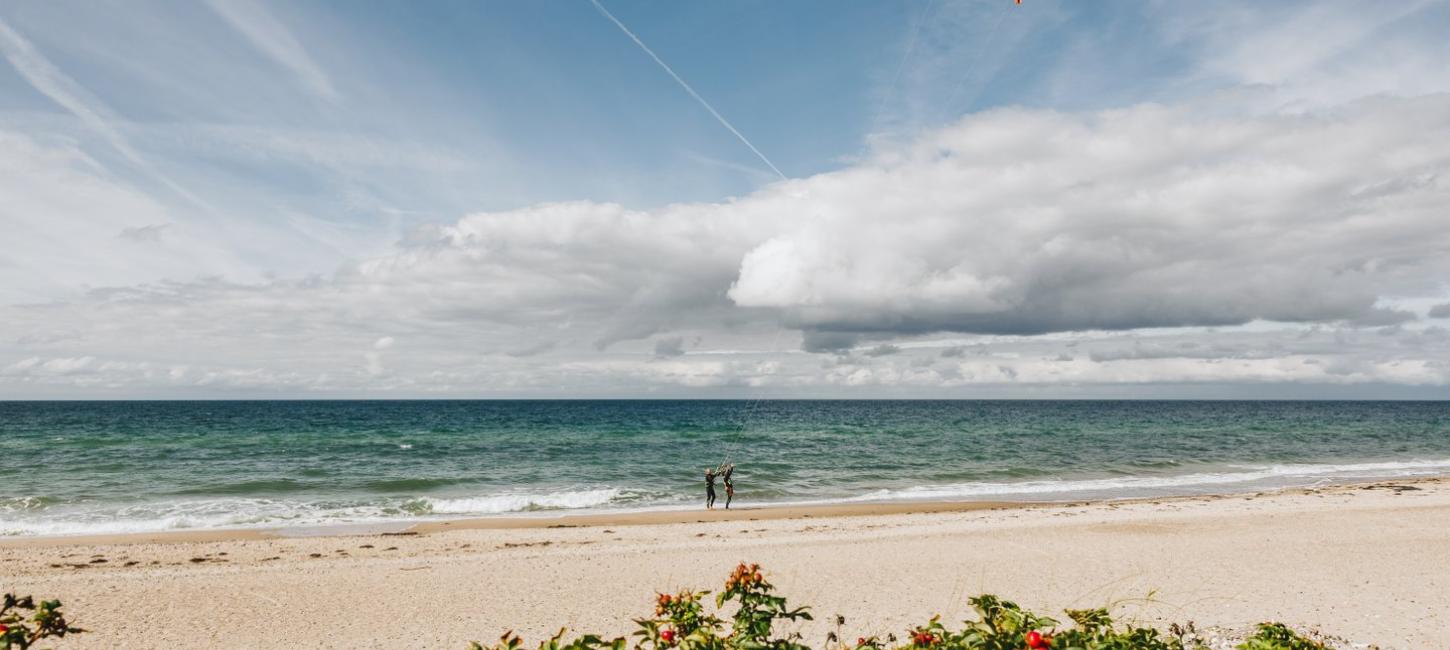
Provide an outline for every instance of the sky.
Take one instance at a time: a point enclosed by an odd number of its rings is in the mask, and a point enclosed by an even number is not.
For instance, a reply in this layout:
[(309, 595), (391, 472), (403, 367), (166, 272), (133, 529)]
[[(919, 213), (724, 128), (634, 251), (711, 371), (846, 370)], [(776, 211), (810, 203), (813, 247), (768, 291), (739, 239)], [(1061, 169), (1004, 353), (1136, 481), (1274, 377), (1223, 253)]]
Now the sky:
[(1450, 38), (1450, 2), (1223, 2), (1012, 0), (673, 3), (612, 0), (411, 3), (62, 1), (0, 3), (0, 399), (259, 398), (1427, 398), (1450, 398)]

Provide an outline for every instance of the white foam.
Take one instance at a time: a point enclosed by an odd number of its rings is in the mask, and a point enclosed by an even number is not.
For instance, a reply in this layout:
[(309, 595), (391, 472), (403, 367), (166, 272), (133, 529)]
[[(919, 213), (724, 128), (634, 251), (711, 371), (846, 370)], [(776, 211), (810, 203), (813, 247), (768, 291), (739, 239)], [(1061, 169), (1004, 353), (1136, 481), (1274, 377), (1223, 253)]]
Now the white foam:
[(621, 496), (622, 491), (615, 488), (605, 488), (551, 493), (521, 493), (459, 498), (425, 498), (431, 512), (437, 514), (496, 514), (537, 510), (579, 509), (606, 505)]
[[(35, 497), (8, 498), (0, 509), (0, 536), (51, 536), (148, 532), (183, 529), (328, 527), (337, 525), (394, 523), (453, 516), (539, 515), (596, 510), (625, 511), (670, 510), (698, 507), (692, 495), (647, 494), (622, 488), (581, 488), (544, 492), (514, 492), (473, 496), (402, 499), (309, 501), (296, 499), (224, 498), (130, 504), (75, 503), (53, 504)], [(998, 499), (1003, 500), (1055, 500), (1233, 492), (1298, 486), (1329, 482), (1450, 474), (1450, 459), (1418, 459), (1414, 460), (1336, 464), (1239, 465), (1187, 474), (946, 484), (883, 489), (847, 497), (777, 501), (759, 505), (813, 505), (848, 502)]]
[(1011, 482), (983, 482), (913, 487), (891, 490), (881, 490), (851, 498), (846, 501), (918, 500), (942, 500), (989, 497), (1005, 498), (1080, 494), (1084, 493), (1129, 496), (1146, 492), (1209, 492), (1213, 487), (1230, 485), (1280, 487), (1311, 483), (1315, 480), (1347, 480), (1359, 478), (1388, 478), (1435, 475), (1450, 471), (1450, 459), (1344, 464), (1304, 464), (1233, 466), (1227, 471), (1148, 477), (1120, 477), (1093, 479), (1046, 480)]
[(54, 507), (42, 515), (14, 518), (0, 516), (0, 536), (112, 534), (192, 529), (237, 528), (335, 523), (362, 523), (395, 520), (401, 515), (399, 509), (381, 504), (325, 504), (285, 500), (259, 499), (210, 499), (125, 505), (75, 504)]
[[(128, 533), (191, 529), (330, 526), (341, 524), (369, 524), (423, 519), (445, 515), (487, 515), (585, 509), (609, 505), (615, 499), (629, 500), (638, 495), (615, 487), (534, 493), (512, 493), (452, 498), (431, 497), (372, 501), (310, 501), (291, 499), (241, 498), (200, 499), (129, 504), (66, 504), (23, 511), (0, 512), (0, 536), (50, 536)], [(17, 505), (30, 502), (16, 499)]]
[(35, 511), (43, 509), (48, 505), (47, 500), (40, 497), (32, 496), (21, 496), (23, 497), (4, 498), (0, 498), (0, 515), (16, 512)]

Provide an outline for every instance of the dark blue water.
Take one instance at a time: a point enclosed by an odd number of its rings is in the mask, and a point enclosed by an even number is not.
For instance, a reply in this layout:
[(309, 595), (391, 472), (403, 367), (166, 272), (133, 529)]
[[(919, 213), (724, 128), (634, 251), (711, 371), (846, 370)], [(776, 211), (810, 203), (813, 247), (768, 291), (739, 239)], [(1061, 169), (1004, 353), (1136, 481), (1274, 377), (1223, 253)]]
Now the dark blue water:
[(736, 462), (739, 500), (745, 504), (916, 499), (1062, 499), (1240, 491), (1352, 479), (1450, 473), (1450, 402), (892, 401), (257, 401), (253, 402), (0, 402), (0, 535), (56, 534), (228, 526), (278, 526), (586, 510), (695, 507), (702, 497), (702, 470), (726, 460)]

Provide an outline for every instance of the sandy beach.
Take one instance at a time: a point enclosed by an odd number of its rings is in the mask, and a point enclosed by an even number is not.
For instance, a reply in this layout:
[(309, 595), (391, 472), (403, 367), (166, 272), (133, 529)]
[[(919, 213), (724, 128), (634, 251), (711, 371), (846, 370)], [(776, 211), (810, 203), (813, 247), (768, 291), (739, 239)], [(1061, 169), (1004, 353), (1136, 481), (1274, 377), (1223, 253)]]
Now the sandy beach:
[(464, 647), (470, 639), (487, 641), (512, 628), (533, 641), (564, 626), (615, 635), (630, 632), (629, 618), (648, 614), (653, 593), (685, 587), (714, 588), (741, 559), (761, 563), (786, 596), (813, 607), (818, 620), (801, 628), (807, 640), (819, 641), (844, 616), (843, 636), (893, 632), (938, 613), (953, 621), (969, 616), (965, 597), (989, 591), (1042, 610), (1111, 604), (1121, 616), (1146, 622), (1191, 621), (1225, 635), (1241, 633), (1266, 616), (1361, 643), (1391, 648), (1432, 648), (1450, 632), (1450, 481), (1429, 479), (1242, 496), (1025, 506), (982, 504), (901, 504), (811, 509), (748, 509), (711, 513), (686, 512), (520, 520), (493, 519), (432, 524), (402, 533), (288, 538), (257, 532), (214, 531), (108, 538), (10, 539), (0, 544), (5, 589), (63, 599), (74, 621), (93, 632), (56, 643), (57, 648), (144, 647)]

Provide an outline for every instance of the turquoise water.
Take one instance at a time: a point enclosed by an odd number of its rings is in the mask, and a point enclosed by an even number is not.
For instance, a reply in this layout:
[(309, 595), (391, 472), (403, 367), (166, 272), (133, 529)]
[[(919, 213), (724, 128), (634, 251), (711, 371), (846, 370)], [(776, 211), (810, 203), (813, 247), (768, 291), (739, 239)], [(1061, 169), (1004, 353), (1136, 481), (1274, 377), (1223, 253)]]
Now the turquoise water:
[(548, 515), (601, 510), (699, 507), (703, 498), (702, 469), (727, 459), (735, 462), (740, 504), (909, 500), (1048, 500), (1244, 491), (1346, 480), (1450, 473), (1450, 402), (890, 401), (229, 401), (225, 402), (0, 402), (0, 535), (44, 535), (241, 526), (304, 526), (511, 514)]

